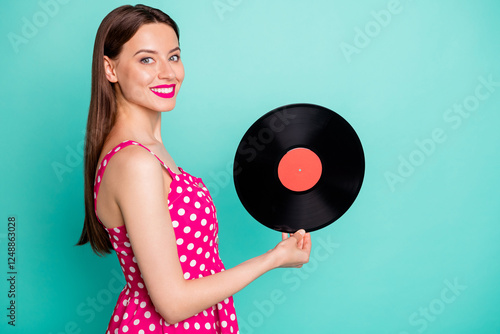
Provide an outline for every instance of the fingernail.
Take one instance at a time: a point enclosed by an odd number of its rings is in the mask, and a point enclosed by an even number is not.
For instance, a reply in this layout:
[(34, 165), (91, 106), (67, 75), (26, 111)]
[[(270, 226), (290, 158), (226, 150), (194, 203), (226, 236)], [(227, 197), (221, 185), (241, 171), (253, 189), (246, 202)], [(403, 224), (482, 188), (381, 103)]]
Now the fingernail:
[(300, 233), (302, 235), (304, 235), (306, 233), (304, 229), (302, 229), (297, 232)]

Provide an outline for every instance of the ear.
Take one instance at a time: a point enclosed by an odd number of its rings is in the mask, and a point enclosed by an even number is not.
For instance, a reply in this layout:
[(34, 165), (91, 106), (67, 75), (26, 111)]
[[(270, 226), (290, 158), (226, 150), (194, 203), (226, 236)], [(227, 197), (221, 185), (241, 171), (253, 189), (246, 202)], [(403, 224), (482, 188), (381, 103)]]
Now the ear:
[(104, 67), (105, 73), (107, 80), (111, 82), (111, 83), (115, 83), (118, 81), (115, 70), (115, 64), (108, 56), (104, 56)]

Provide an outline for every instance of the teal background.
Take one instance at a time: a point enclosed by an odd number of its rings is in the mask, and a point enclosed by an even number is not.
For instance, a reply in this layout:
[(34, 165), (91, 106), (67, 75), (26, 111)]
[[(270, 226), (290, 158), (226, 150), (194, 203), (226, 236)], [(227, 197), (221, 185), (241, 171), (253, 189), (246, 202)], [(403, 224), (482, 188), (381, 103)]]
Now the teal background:
[[(335, 223), (312, 234), (313, 250), (310, 263), (300, 270), (280, 269), (266, 274), (234, 296), (242, 334), (259, 333), (500, 333), (500, 211), (499, 144), (500, 98), (500, 2), (492, 0), (472, 1), (431, 0), (295, 1), (198, 0), (194, 1), (143, 1), (170, 14), (180, 26), (182, 55), (187, 74), (175, 109), (162, 117), (163, 141), (180, 166), (206, 180), (219, 212), (221, 256), (228, 268), (268, 250), (280, 240), (281, 235), (260, 225), (246, 212), (238, 200), (230, 174), (230, 166), (241, 137), (253, 122), (273, 108), (292, 103), (315, 103), (337, 111), (355, 128), (365, 148), (366, 174), (360, 194), (350, 210)], [(1, 113), (0, 216), (0, 333), (104, 333), (122, 283), (121, 271), (115, 254), (99, 259), (88, 246), (75, 247), (84, 217), (82, 147), (90, 94), (91, 56), (96, 29), (104, 16), (123, 1), (35, 0), (2, 3), (0, 26), (1, 67), (0, 106)], [(7, 325), (7, 217), (17, 217), (16, 266), (16, 327)], [(37, 21), (40, 27), (16, 47), (9, 39), (14, 34), (23, 39), (23, 25)], [(467, 117), (452, 111), (454, 105), (462, 105)], [(53, 166), (64, 166), (65, 173), (57, 173)]]

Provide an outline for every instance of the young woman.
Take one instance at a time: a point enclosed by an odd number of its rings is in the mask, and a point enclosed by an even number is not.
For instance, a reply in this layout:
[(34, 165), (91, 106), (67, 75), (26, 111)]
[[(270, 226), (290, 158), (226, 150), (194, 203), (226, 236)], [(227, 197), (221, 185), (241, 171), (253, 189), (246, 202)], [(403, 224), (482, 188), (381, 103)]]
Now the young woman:
[(90, 243), (94, 251), (101, 255), (115, 249), (125, 276), (126, 285), (120, 295), (106, 333), (238, 333), (238, 328), (232, 295), (269, 270), (280, 267), (300, 267), (308, 261), (311, 248), (310, 235), (301, 230), (289, 236), (283, 233), (282, 241), (266, 253), (226, 270), (218, 255), (218, 225), (215, 208), (209, 193), (202, 180), (189, 174), (177, 166), (165, 148), (161, 136), (161, 113), (172, 110), (185, 75), (180, 56), (178, 27), (172, 19), (160, 10), (141, 5), (116, 8), (104, 18), (98, 30), (94, 47), (92, 70), (92, 91), (85, 142), (85, 218), (83, 230), (78, 245)]

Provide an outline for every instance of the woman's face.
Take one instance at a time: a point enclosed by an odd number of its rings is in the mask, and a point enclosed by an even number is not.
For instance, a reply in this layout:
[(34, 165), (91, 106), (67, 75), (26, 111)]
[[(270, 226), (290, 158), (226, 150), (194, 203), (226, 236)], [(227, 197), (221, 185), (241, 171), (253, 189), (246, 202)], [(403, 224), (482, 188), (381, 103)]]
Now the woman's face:
[(173, 28), (163, 23), (154, 23), (141, 26), (133, 37), (123, 45), (122, 50), (117, 59), (112, 60), (105, 56), (105, 64), (106, 76), (110, 82), (115, 82), (115, 88), (117, 95), (117, 101), (119, 105), (133, 105), (155, 111), (168, 111), (174, 108), (177, 94), (184, 78), (184, 68), (180, 56), (180, 50), (178, 40)]

